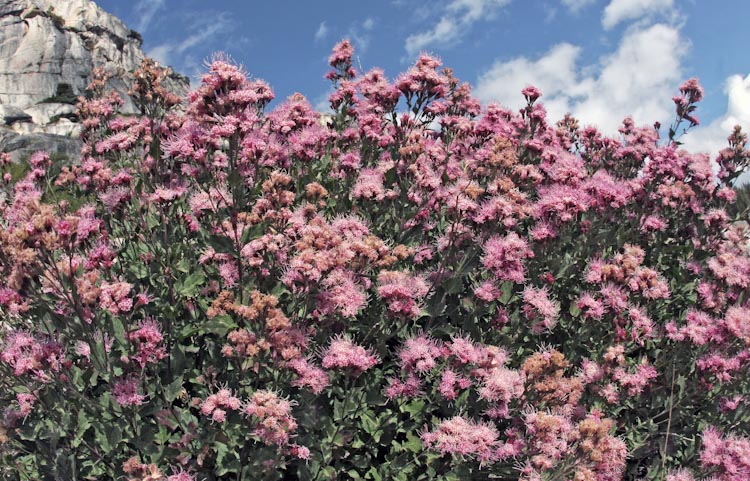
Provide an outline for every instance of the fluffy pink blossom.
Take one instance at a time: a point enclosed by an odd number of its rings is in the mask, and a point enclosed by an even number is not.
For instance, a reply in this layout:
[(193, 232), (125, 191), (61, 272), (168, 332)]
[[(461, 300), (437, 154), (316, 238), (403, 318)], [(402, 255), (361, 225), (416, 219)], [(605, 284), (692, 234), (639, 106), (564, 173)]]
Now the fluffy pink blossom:
[(549, 292), (547, 287), (541, 288), (536, 288), (532, 286), (527, 286), (524, 290), (523, 294), (524, 304), (524, 312), (528, 320), (535, 321), (532, 328), (535, 332), (540, 332), (544, 330), (551, 330), (557, 323), (560, 307), (558, 303), (549, 299)]
[(534, 86), (528, 84), (522, 91), (522, 95), (527, 98), (528, 101), (532, 102), (536, 100), (542, 96), (541, 90)]
[(493, 409), (494, 417), (509, 417), (508, 404), (514, 399), (519, 399), (523, 395), (525, 378), (523, 372), (509, 369), (502, 367), (496, 367), (487, 371), (483, 376), (483, 384), (479, 391), (479, 396), (493, 404)]
[(406, 372), (414, 372), (422, 374), (431, 371), (436, 365), (436, 360), (440, 357), (442, 352), (436, 341), (423, 334), (412, 338), (405, 341), (403, 346), (398, 353), (402, 369)]
[(702, 432), (702, 447), (700, 458), (702, 466), (712, 470), (717, 481), (737, 481), (750, 479), (750, 438), (732, 434), (726, 435), (714, 427), (709, 427)]
[(595, 383), (603, 379), (605, 374), (601, 366), (595, 362), (588, 359), (584, 359), (581, 364), (581, 372), (579, 375), (579, 377), (584, 384), (590, 384)]
[(118, 404), (122, 406), (137, 406), (142, 405), (146, 397), (145, 395), (139, 393), (139, 385), (140, 379), (134, 375), (130, 375), (117, 380), (112, 388), (112, 392)]
[(406, 272), (398, 271), (388, 271), (384, 270), (379, 273), (377, 291), (379, 296), (386, 304), (389, 311), (395, 314), (413, 317), (418, 316), (420, 312), (419, 303), (426, 295), (429, 291), (428, 285), (421, 277), (412, 275)]
[(409, 373), (404, 381), (394, 378), (390, 378), (385, 392), (388, 399), (394, 399), (398, 397), (412, 398), (417, 396), (422, 392), (420, 391), (421, 385), (421, 380), (413, 373)]
[(737, 338), (750, 345), (750, 309), (746, 306), (732, 306), (726, 312), (723, 323), (727, 331)]
[(425, 431), (421, 437), (423, 442), (428, 449), (432, 449), (444, 454), (451, 454), (475, 458), (483, 464), (490, 463), (496, 460), (496, 452), (499, 446), (499, 434), (493, 425), (473, 421), (461, 416), (457, 416), (450, 419), (444, 420), (432, 431)]
[[(457, 362), (461, 364), (477, 364), (484, 360), (488, 355), (487, 351), (473, 342), (468, 336), (457, 336), (453, 335), (450, 342), (446, 343), (447, 352), (454, 357)], [(503, 364), (508, 357), (505, 352), (499, 352), (494, 358), (498, 364)]]
[(498, 279), (510, 281), (518, 283), (523, 283), (525, 279), (525, 267), (523, 263), (525, 259), (534, 257), (534, 253), (530, 250), (526, 241), (518, 236), (514, 231), (504, 237), (500, 237), (496, 236), (491, 238), (484, 244), (482, 262), (485, 268), (494, 274)]
[(167, 356), (166, 350), (163, 344), (163, 336), (161, 326), (153, 319), (147, 319), (138, 323), (138, 327), (135, 331), (128, 333), (128, 339), (136, 352), (132, 358), (142, 367), (159, 361)]
[(130, 311), (133, 305), (133, 299), (129, 295), (133, 285), (126, 282), (117, 282), (111, 283), (107, 282), (103, 282), (101, 286), (100, 297), (100, 304), (102, 308), (116, 315)]
[(297, 423), (291, 412), (292, 403), (285, 399), (280, 398), (276, 393), (265, 390), (258, 390), (252, 396), (242, 411), (253, 419), (255, 427), (254, 434), (260, 438), (266, 445), (284, 445), (288, 443), (291, 435), (297, 428)]
[(241, 407), (241, 402), (239, 398), (235, 397), (229, 389), (223, 388), (208, 396), (201, 404), (200, 410), (202, 414), (209, 417), (215, 422), (221, 423), (226, 420), (227, 411), (238, 411)]
[(184, 469), (180, 468), (173, 471), (173, 474), (167, 477), (165, 481), (196, 481), (197, 478)]
[(584, 317), (592, 319), (601, 319), (605, 313), (605, 309), (601, 301), (593, 297), (593, 295), (589, 292), (583, 292), (578, 299), (576, 303), (577, 307), (581, 310)]
[(25, 418), (30, 415), (37, 400), (37, 395), (34, 393), (16, 393), (16, 400), (19, 406), (19, 414)]
[(355, 317), (360, 310), (367, 304), (367, 296), (362, 286), (355, 281), (353, 273), (338, 268), (326, 276), (321, 283), (323, 290), (318, 297), (318, 309), (324, 314), (329, 315), (335, 313), (345, 317)]
[(48, 382), (52, 380), (51, 376), (61, 370), (64, 356), (63, 346), (55, 340), (37, 337), (26, 331), (11, 331), (7, 336), (1, 347), (0, 354), (0, 361), (11, 368), (15, 377), (30, 374), (42, 382)]
[(636, 396), (642, 393), (645, 388), (658, 376), (658, 372), (651, 364), (644, 360), (636, 368), (635, 372), (628, 372), (621, 368), (617, 368), (614, 372), (613, 379), (618, 382), (623, 389), (627, 389), (629, 396)]
[(685, 469), (679, 469), (677, 470), (670, 470), (666, 477), (666, 481), (695, 481), (693, 474), (689, 470)]
[(353, 374), (358, 375), (376, 365), (379, 361), (377, 357), (372, 354), (364, 347), (356, 345), (347, 337), (340, 336), (332, 339), (329, 345), (322, 353), (322, 366), (326, 369), (339, 369), (351, 371)]
[(325, 371), (318, 367), (313, 365), (309, 360), (302, 358), (295, 358), (287, 362), (288, 367), (294, 371), (297, 375), (297, 379), (292, 382), (293, 386), (307, 387), (315, 394), (320, 394), (330, 383), (329, 376)]
[(375, 200), (380, 201), (385, 198), (384, 177), (382, 173), (378, 169), (370, 168), (363, 168), (360, 172), (358, 177), (352, 189), (352, 195), (354, 198)]

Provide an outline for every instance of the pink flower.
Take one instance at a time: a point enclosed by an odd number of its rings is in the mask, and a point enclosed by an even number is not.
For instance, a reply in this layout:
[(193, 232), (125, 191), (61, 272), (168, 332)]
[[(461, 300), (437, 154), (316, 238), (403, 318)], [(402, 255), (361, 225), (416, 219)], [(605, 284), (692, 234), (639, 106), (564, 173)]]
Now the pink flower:
[(405, 381), (393, 378), (388, 378), (388, 385), (385, 392), (388, 399), (393, 399), (397, 397), (413, 398), (420, 394), (421, 381), (414, 373), (409, 373)]
[(750, 342), (750, 307), (732, 306), (727, 311), (723, 322), (725, 327), (732, 335), (746, 343)]
[(690, 471), (686, 469), (680, 469), (676, 470), (670, 470), (667, 475), (666, 481), (695, 481), (694, 477)]
[(583, 359), (581, 366), (581, 372), (579, 375), (579, 377), (584, 384), (589, 384), (597, 382), (603, 379), (605, 373), (603, 369), (595, 362), (588, 359)]
[(163, 338), (161, 327), (154, 319), (150, 318), (139, 322), (138, 329), (128, 334), (128, 339), (135, 348), (137, 353), (132, 357), (143, 367), (149, 364), (157, 362), (167, 356), (165, 348), (162, 344)]
[(118, 379), (111, 390), (118, 404), (122, 406), (137, 406), (142, 405), (145, 399), (145, 396), (139, 393), (138, 385), (140, 380), (136, 375), (132, 375)]
[(181, 468), (178, 470), (173, 470), (173, 474), (167, 477), (165, 481), (196, 481), (196, 477), (188, 472)]
[(605, 310), (601, 301), (593, 297), (591, 293), (584, 291), (578, 299), (576, 304), (578, 308), (582, 310), (584, 317), (594, 319), (600, 319), (604, 316)]
[(523, 283), (525, 279), (525, 268), (523, 262), (525, 259), (534, 257), (534, 253), (528, 247), (528, 243), (514, 232), (502, 237), (495, 236), (491, 238), (484, 244), (482, 262), (485, 268), (492, 272), (499, 280), (506, 280), (518, 283)]
[(297, 428), (297, 423), (291, 413), (291, 404), (288, 400), (280, 398), (276, 393), (265, 390), (257, 390), (246, 405), (243, 411), (246, 415), (251, 416), (256, 427), (254, 432), (266, 445), (284, 445), (288, 443), (290, 436)]
[(398, 355), (401, 362), (402, 369), (406, 372), (414, 372), (423, 374), (432, 370), (436, 365), (436, 360), (441, 356), (441, 350), (436, 341), (424, 335), (420, 335), (406, 340)]
[(697, 78), (690, 78), (683, 83), (679, 88), (680, 92), (687, 97), (690, 103), (695, 103), (701, 101), (703, 98), (704, 91)]
[[(447, 350), (450, 355), (454, 356), (456, 361), (461, 364), (477, 364), (484, 360), (488, 353), (483, 347), (477, 345), (467, 336), (452, 336), (451, 341), (446, 344)], [(497, 357), (500, 364), (505, 363), (505, 353), (501, 352)]]
[(329, 375), (319, 367), (313, 365), (309, 360), (301, 358), (296, 358), (288, 361), (287, 366), (297, 374), (298, 378), (292, 382), (293, 386), (307, 387), (315, 394), (319, 394), (330, 384)]
[(335, 45), (332, 52), (331, 56), (329, 58), (329, 65), (335, 67), (341, 64), (351, 64), (351, 58), (354, 52), (354, 50), (349, 40), (348, 39), (340, 42)]
[(475, 296), (480, 300), (487, 302), (495, 301), (501, 297), (502, 291), (497, 287), (493, 281), (485, 281), (477, 287), (474, 291)]
[(418, 303), (429, 292), (429, 288), (425, 281), (419, 276), (413, 276), (406, 272), (398, 271), (388, 271), (384, 270), (379, 273), (378, 278), (378, 286), (377, 291), (382, 300), (387, 304), (388, 310), (395, 314), (411, 317), (418, 317), (420, 310)]
[(536, 100), (542, 96), (542, 92), (536, 87), (531, 85), (527, 85), (522, 91), (523, 96), (527, 98), (528, 101), (532, 102)]
[(90, 359), (90, 346), (87, 342), (83, 341), (77, 341), (75, 345), (75, 350), (76, 354), (86, 358), (87, 360)]
[(15, 395), (19, 406), (19, 414), (25, 418), (30, 415), (37, 400), (36, 394), (32, 393), (19, 393)]
[(540, 289), (532, 286), (527, 286), (523, 292), (524, 306), (524, 312), (528, 320), (536, 321), (532, 327), (532, 331), (539, 332), (543, 330), (550, 330), (556, 325), (560, 307), (558, 303), (549, 299), (549, 292), (546, 286)]
[(381, 201), (385, 199), (384, 175), (379, 169), (369, 168), (363, 168), (360, 172), (358, 177), (352, 189), (352, 196), (355, 198)]
[(717, 480), (722, 481), (738, 481), (750, 478), (750, 438), (731, 434), (727, 436), (714, 427), (709, 427), (702, 432), (702, 450), (700, 456), (701, 463), (704, 468), (711, 468)]
[(213, 421), (220, 423), (224, 422), (226, 420), (227, 410), (238, 411), (241, 407), (241, 402), (239, 398), (235, 397), (229, 389), (224, 388), (213, 394), (209, 395), (202, 403), (200, 409), (201, 413), (206, 416), (211, 417)]
[(308, 461), (311, 457), (311, 453), (309, 448), (305, 446), (301, 446), (296, 444), (292, 444), (289, 446), (290, 450), (290, 454), (295, 457), (304, 460)]
[(523, 395), (525, 378), (523, 372), (509, 369), (502, 367), (496, 367), (487, 371), (483, 378), (483, 385), (479, 390), (479, 397), (497, 405), (499, 409), (495, 411), (500, 417), (508, 417), (508, 404), (514, 399), (518, 399)]
[(0, 352), (0, 361), (6, 364), (12, 369), (15, 376), (22, 376), (30, 373), (41, 382), (48, 382), (52, 381), (51, 374), (59, 372), (62, 368), (63, 356), (63, 346), (55, 340), (39, 338), (26, 331), (11, 331), (7, 336)]
[(119, 282), (111, 283), (104, 281), (101, 286), (100, 297), (100, 304), (102, 308), (115, 315), (131, 311), (133, 304), (133, 300), (129, 295), (133, 285), (126, 282)]
[(428, 449), (433, 449), (443, 454), (453, 454), (475, 458), (483, 464), (492, 462), (496, 460), (496, 452), (499, 446), (499, 434), (493, 425), (471, 421), (459, 415), (441, 422), (433, 432), (425, 431), (421, 437), (423, 442)]
[(617, 368), (613, 375), (613, 379), (618, 382), (620, 386), (628, 390), (628, 395), (633, 396), (639, 395), (650, 383), (654, 379), (658, 376), (658, 372), (649, 362), (645, 360), (637, 366), (635, 373), (628, 373), (622, 368)]
[(342, 269), (337, 269), (326, 276), (321, 283), (323, 290), (318, 297), (318, 310), (323, 314), (328, 315), (336, 313), (344, 317), (355, 317), (360, 310), (367, 304), (367, 296), (362, 286), (355, 281), (354, 274), (350, 271), (345, 271)]
[(340, 336), (331, 340), (328, 348), (323, 351), (322, 358), (322, 366), (326, 369), (338, 369), (351, 370), (354, 375), (358, 375), (374, 366), (379, 362), (377, 357), (361, 346), (356, 345), (347, 337)]
[(447, 369), (442, 372), (441, 377), (440, 383), (438, 389), (441, 395), (446, 399), (451, 401), (456, 399), (458, 393), (455, 388), (458, 383), (458, 377), (454, 371), (450, 369)]

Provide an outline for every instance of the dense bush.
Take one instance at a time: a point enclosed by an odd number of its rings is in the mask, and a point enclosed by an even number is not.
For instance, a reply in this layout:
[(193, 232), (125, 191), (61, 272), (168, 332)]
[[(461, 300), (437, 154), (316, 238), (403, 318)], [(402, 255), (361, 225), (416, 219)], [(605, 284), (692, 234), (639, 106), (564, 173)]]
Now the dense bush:
[(7, 479), (249, 480), (272, 479), (464, 480), (468, 479), (587, 480), (750, 480), (749, 346), (750, 328), (748, 236), (732, 185), (750, 159), (745, 136), (738, 128), (713, 169), (709, 156), (680, 150), (679, 136), (698, 122), (693, 113), (703, 93), (695, 79), (684, 83), (675, 99), (677, 119), (662, 139), (658, 127), (639, 127), (627, 118), (614, 139), (569, 117), (550, 125), (535, 87), (523, 89), (528, 105), (518, 112), (480, 104), (440, 61), (425, 55), (392, 83), (377, 68), (361, 76), (352, 68), (352, 46), (342, 41), (331, 55), (332, 116), (321, 116), (297, 93), (266, 114), (273, 91), (221, 57), (182, 103), (161, 86), (165, 72), (148, 60), (137, 74), (133, 90), (143, 116), (118, 117), (119, 96), (106, 92), (100, 71), (78, 106), (84, 144), (80, 163), (57, 166), (44, 152), (33, 155), (25, 178), (5, 177), (0, 197), (0, 305), (3, 326), (0, 377), (4, 417), (0, 433), (1, 474)]

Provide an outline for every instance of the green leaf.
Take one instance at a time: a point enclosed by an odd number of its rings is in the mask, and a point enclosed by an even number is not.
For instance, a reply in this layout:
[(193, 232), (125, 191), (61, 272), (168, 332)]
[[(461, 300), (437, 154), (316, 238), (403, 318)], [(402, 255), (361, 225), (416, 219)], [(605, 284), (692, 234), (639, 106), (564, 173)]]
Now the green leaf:
[(374, 467), (371, 467), (369, 471), (366, 474), (366, 479), (369, 479), (375, 481), (382, 481), (382, 477)]
[(116, 448), (122, 439), (122, 430), (117, 426), (112, 426), (107, 429), (106, 434), (106, 438), (111, 448)]
[(205, 275), (200, 271), (196, 271), (191, 274), (181, 283), (176, 287), (176, 291), (181, 295), (187, 297), (191, 297), (198, 293), (198, 286), (202, 285), (205, 281)]
[(418, 413), (423, 412), (425, 404), (425, 400), (416, 400), (402, 406), (402, 411), (408, 413), (413, 416), (417, 415)]
[(120, 343), (125, 344), (126, 342), (126, 334), (124, 326), (120, 318), (113, 315), (112, 322), (112, 331), (114, 335), (116, 340)]
[(78, 447), (82, 441), (83, 437), (88, 429), (91, 427), (91, 423), (88, 417), (85, 412), (82, 410), (78, 412), (77, 426), (76, 429), (76, 434), (70, 444), (74, 447)]
[(181, 391), (183, 387), (183, 377), (179, 377), (164, 388), (164, 392), (166, 400), (171, 403), (175, 400)]
[(422, 444), (420, 438), (411, 433), (407, 433), (407, 442), (403, 443), (404, 447), (414, 453), (419, 453), (422, 449)]
[(217, 336), (224, 337), (231, 330), (236, 329), (238, 326), (229, 315), (221, 315), (208, 320), (208, 321), (203, 324), (203, 328), (204, 332), (219, 335)]

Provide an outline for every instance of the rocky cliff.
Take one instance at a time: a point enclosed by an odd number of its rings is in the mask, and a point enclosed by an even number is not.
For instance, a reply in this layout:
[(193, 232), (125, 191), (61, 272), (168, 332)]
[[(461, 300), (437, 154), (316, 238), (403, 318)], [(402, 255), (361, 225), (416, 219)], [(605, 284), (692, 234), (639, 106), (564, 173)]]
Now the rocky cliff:
[[(75, 98), (82, 94), (94, 67), (103, 67), (111, 74), (110, 87), (118, 91), (125, 101), (123, 113), (135, 113), (136, 109), (127, 92), (132, 80), (132, 74), (145, 56), (140, 47), (142, 40), (138, 33), (130, 29), (118, 18), (104, 11), (91, 0), (0, 0), (0, 150), (13, 153), (14, 158), (19, 159), (33, 151), (41, 149), (70, 156), (77, 155), (79, 147), (77, 139), (78, 127), (75, 115)], [(187, 78), (175, 74), (171, 78), (168, 88), (176, 93), (183, 93), (188, 87)]]

